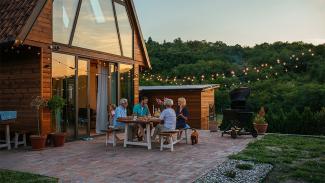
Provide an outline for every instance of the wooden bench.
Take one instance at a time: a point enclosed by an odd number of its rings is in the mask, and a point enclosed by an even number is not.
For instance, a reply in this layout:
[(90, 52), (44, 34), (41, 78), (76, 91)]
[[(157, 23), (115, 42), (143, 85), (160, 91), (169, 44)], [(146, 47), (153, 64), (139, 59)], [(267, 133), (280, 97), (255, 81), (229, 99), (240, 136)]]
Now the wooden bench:
[[(116, 138), (117, 133), (123, 133), (124, 131), (125, 130), (118, 128), (113, 127), (115, 126), (108, 126), (110, 127), (106, 130), (102, 130), (102, 132), (106, 133), (106, 141), (105, 143), (107, 148), (108, 144), (113, 144), (113, 147), (116, 147), (117, 141), (117, 136)], [(109, 141), (109, 134), (112, 133), (112, 141)]]
[[(28, 132), (24, 131), (17, 131), (16, 130), (14, 139), (15, 147), (16, 148), (18, 148), (18, 145), (24, 145), (25, 147), (27, 146), (26, 141), (26, 133)], [(20, 134), (22, 136), (22, 140), (20, 142), (19, 139)]]
[[(178, 135), (180, 131), (179, 130), (175, 130), (173, 131), (164, 131), (160, 133), (159, 132), (160, 140), (160, 151), (163, 151), (163, 148), (170, 148), (172, 152), (173, 150), (174, 152), (174, 145), (182, 140), (181, 138), (178, 138)], [(165, 139), (166, 140), (170, 142), (168, 144), (164, 144)], [(173, 138), (176, 134), (176, 139), (173, 139)]]

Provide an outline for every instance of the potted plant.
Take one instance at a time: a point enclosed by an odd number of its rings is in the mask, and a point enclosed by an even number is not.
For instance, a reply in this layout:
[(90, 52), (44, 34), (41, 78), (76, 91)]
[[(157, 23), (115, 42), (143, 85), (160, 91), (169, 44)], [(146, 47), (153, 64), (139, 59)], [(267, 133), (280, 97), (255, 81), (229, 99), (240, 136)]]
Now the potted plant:
[(65, 105), (65, 101), (62, 97), (55, 95), (48, 101), (48, 106), (50, 109), (55, 120), (55, 125), (56, 129), (55, 133), (51, 134), (53, 135), (53, 138), (54, 146), (57, 147), (63, 146), (65, 141), (65, 132), (64, 134), (61, 130), (61, 120), (62, 120), (61, 116), (61, 112), (63, 108)]
[(30, 138), (33, 151), (34, 150), (41, 150), (45, 148), (45, 145), (47, 136), (45, 135), (41, 135), (40, 128), (40, 122), (39, 117), (40, 119), (39, 113), (40, 109), (46, 106), (46, 102), (42, 97), (38, 96), (34, 98), (33, 98), (30, 104), (31, 107), (35, 109), (36, 114), (37, 118), (37, 135), (31, 135)]
[(268, 125), (265, 119), (265, 111), (264, 107), (261, 107), (260, 110), (256, 116), (255, 115), (254, 122), (254, 127), (258, 133), (259, 134), (265, 134), (267, 130), (268, 126)]

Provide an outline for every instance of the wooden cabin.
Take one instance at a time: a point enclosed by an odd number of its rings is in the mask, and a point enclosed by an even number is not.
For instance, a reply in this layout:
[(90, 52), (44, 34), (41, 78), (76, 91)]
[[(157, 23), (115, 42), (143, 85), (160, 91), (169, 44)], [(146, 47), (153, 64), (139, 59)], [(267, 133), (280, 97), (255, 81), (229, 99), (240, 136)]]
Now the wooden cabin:
[[(98, 127), (97, 121), (107, 121), (107, 105), (112, 104), (117, 104), (119, 98), (129, 98), (130, 107), (138, 101), (139, 91), (139, 69), (151, 67), (145, 44), (132, 0), (0, 0), (0, 110), (9, 110), (18, 111), (18, 118), (13, 128), (36, 133), (38, 117), (30, 105), (33, 96), (41, 96), (46, 99), (50, 99), (54, 94), (62, 97), (66, 100), (66, 105), (61, 115), (62, 127), (68, 138), (73, 139), (89, 135), (95, 131)], [(39, 118), (42, 134), (47, 134), (53, 131), (50, 111), (46, 108), (41, 111)]]
[(155, 108), (158, 108), (156, 101), (157, 98), (162, 100), (166, 97), (167, 98), (173, 99), (175, 108), (177, 104), (177, 99), (181, 97), (185, 97), (188, 109), (190, 114), (188, 124), (193, 128), (208, 130), (209, 128), (209, 121), (215, 120), (215, 90), (220, 86), (216, 84), (209, 85), (192, 85), (170, 86), (140, 86), (140, 92), (141, 96), (145, 96), (149, 98), (149, 103), (148, 105), (152, 113)]

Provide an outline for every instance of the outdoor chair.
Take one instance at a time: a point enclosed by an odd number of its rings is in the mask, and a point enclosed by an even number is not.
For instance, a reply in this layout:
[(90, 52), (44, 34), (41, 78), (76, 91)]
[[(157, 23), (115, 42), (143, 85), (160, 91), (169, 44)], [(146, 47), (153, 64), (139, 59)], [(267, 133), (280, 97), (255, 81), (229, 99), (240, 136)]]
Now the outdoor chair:
[[(115, 136), (119, 133), (125, 132), (123, 131), (125, 130), (118, 128), (113, 127), (115, 126), (109, 126), (107, 130), (102, 130), (102, 132), (106, 133), (106, 139), (105, 144), (107, 148), (108, 144), (113, 144), (113, 147), (116, 147), (117, 141), (117, 137)], [(109, 134), (112, 133), (112, 141), (109, 140)]]

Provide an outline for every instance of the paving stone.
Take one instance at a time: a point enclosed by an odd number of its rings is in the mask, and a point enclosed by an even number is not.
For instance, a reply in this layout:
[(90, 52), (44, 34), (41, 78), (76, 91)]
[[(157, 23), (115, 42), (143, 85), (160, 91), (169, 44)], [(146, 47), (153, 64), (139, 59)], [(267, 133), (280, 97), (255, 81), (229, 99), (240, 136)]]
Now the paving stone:
[(111, 146), (105, 148), (105, 136), (96, 137), (93, 141), (78, 141), (66, 143), (64, 147), (54, 148), (49, 148), (40, 152), (27, 150), (24, 148), (9, 151), (5, 150), (0, 150), (0, 168), (36, 173), (59, 178), (62, 183), (69, 182), (70, 183), (81, 182), (85, 183), (110, 182), (190, 182), (195, 180), (208, 170), (225, 161), (227, 156), (240, 151), (245, 148), (248, 143), (254, 140), (251, 136), (243, 136), (236, 139), (232, 139), (228, 136), (222, 137), (220, 133), (211, 133), (207, 131), (200, 131), (200, 135), (199, 144), (193, 146), (188, 144), (182, 143), (176, 144), (174, 153), (164, 149), (163, 153), (159, 149), (159, 144), (154, 144), (153, 149), (149, 150), (143, 147), (133, 147), (123, 148), (123, 144), (119, 143), (115, 149)]

